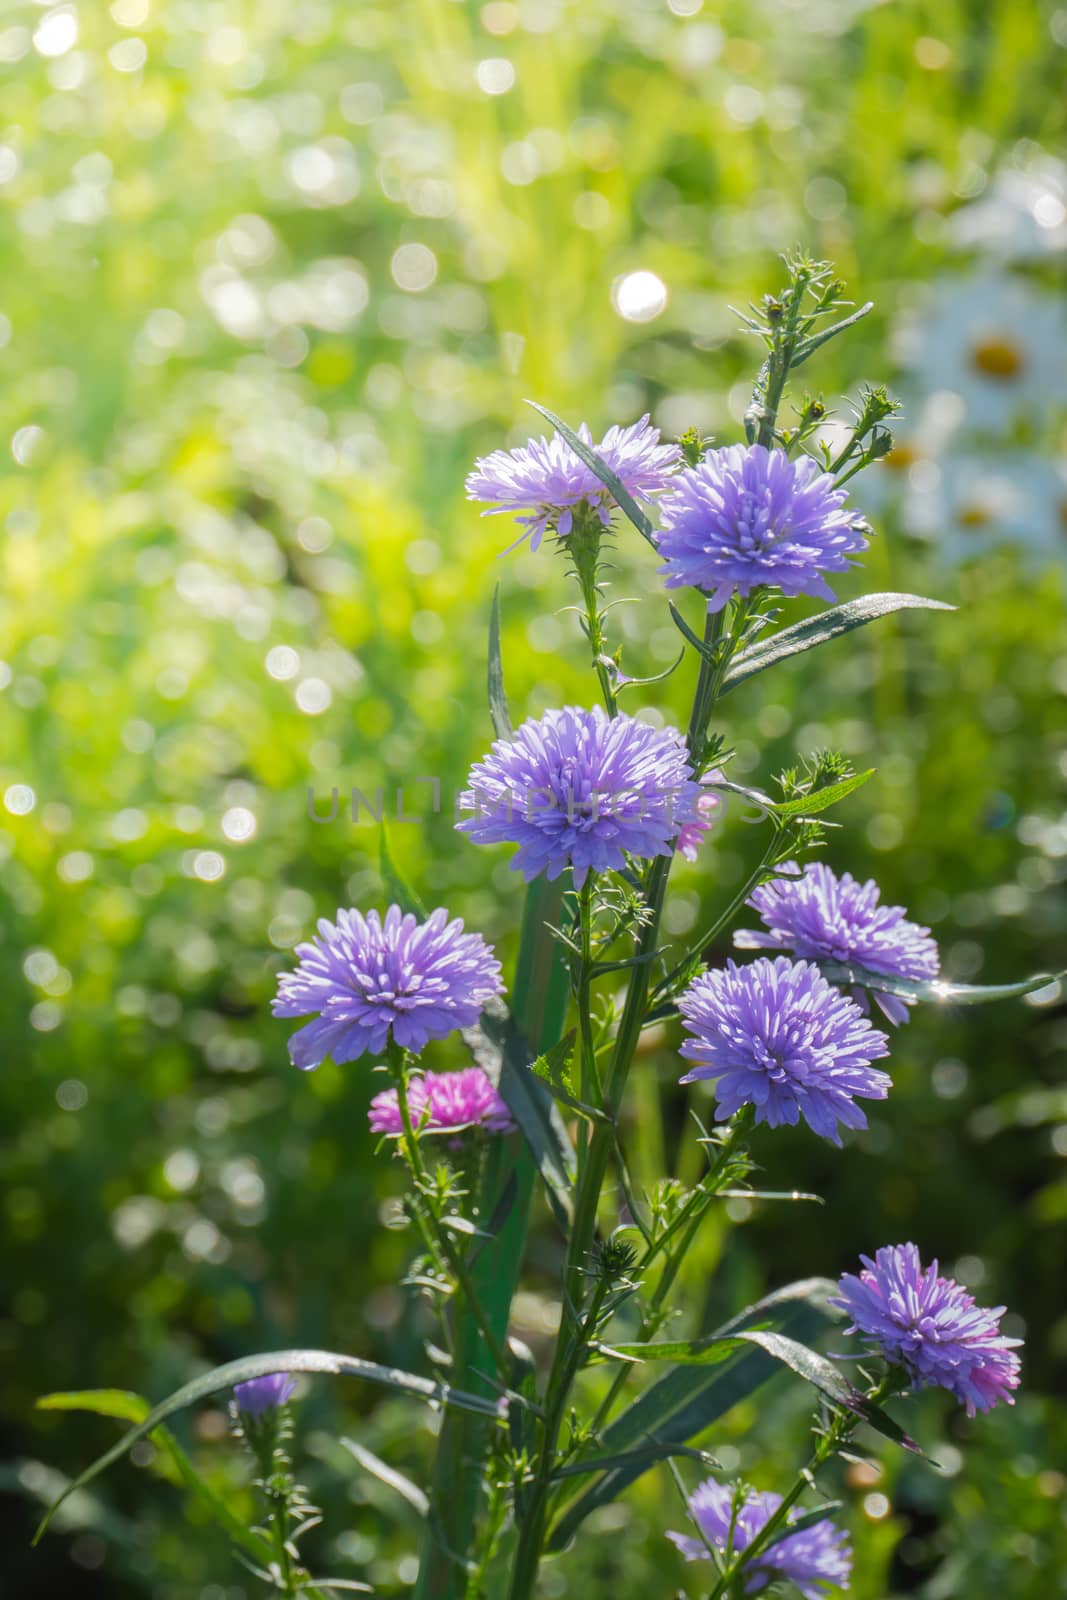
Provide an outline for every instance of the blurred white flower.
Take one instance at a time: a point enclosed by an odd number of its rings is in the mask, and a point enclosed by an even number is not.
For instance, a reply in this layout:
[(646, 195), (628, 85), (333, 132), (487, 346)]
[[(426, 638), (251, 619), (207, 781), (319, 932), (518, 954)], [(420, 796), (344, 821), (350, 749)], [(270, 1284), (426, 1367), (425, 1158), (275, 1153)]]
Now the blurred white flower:
[(1067, 399), (1067, 317), (1060, 300), (1017, 277), (986, 269), (972, 276), (944, 279), (935, 284), (922, 311), (906, 319), (898, 331), (898, 357), (911, 372), (914, 387), (924, 396), (940, 390), (957, 394), (963, 402), (962, 425), (967, 431), (1003, 435), (1025, 416), (1038, 423)]
[(1005, 261), (1035, 261), (1067, 251), (1067, 164), (1045, 155), (1027, 170), (1009, 169), (1000, 171), (981, 198), (957, 210), (948, 220), (949, 238), (962, 249), (981, 249)]
[(1067, 460), (1054, 461), (1032, 453), (1012, 452), (992, 457), (964, 455), (944, 457), (927, 493), (911, 495), (908, 510), (912, 531), (931, 541), (938, 555), (950, 563), (960, 563), (1009, 543), (1041, 563), (1056, 558), (1067, 562)]

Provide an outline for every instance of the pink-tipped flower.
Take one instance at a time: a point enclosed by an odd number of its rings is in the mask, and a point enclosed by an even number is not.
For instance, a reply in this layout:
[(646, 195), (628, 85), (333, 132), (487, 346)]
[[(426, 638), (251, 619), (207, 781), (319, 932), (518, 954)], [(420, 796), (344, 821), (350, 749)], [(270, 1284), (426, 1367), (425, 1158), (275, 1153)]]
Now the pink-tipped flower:
[[(692, 864), (696, 862), (705, 837), (712, 827), (724, 803), (723, 796), (713, 792), (700, 794), (695, 803), (697, 816), (680, 829), (675, 846), (677, 853)], [(702, 786), (713, 786), (722, 780), (722, 772), (718, 769), (712, 769), (699, 780)]]
[[(414, 1129), (428, 1134), (455, 1133), (472, 1127), (493, 1133), (512, 1132), (514, 1124), (508, 1107), (484, 1070), (476, 1066), (455, 1072), (439, 1074), (431, 1072), (410, 1078), (407, 1093), (410, 1118)], [(397, 1090), (392, 1088), (374, 1097), (370, 1105), (369, 1121), (372, 1132), (396, 1137), (404, 1131)]]
[(939, 1275), (937, 1260), (924, 1269), (916, 1245), (910, 1243), (878, 1249), (874, 1259), (862, 1256), (863, 1269), (858, 1275), (844, 1274), (839, 1281), (840, 1298), (832, 1301), (853, 1319), (849, 1332), (857, 1332), (889, 1362), (904, 1368), (916, 1388), (935, 1386), (945, 1388), (964, 1404), (970, 1417), (1003, 1401), (1011, 1404), (1019, 1382), (1020, 1362), (1015, 1350), (1023, 1341), (1002, 1335), (999, 1321), (1006, 1307), (982, 1308), (957, 1281)]

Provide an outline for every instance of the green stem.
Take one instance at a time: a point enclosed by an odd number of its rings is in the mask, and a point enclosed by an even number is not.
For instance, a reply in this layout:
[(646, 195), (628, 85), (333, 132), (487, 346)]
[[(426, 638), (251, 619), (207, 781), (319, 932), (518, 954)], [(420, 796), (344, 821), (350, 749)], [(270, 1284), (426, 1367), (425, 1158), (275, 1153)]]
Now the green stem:
[[(637, 1335), (638, 1341), (643, 1342), (654, 1335), (659, 1325), (663, 1303), (671, 1289), (707, 1208), (717, 1195), (719, 1182), (738, 1138), (746, 1132), (752, 1119), (745, 1107), (729, 1124), (714, 1162), (700, 1185), (694, 1189), (681, 1209), (664, 1231), (649, 1246), (637, 1265), (636, 1273), (645, 1271), (670, 1240), (682, 1232), (681, 1242), (669, 1255), (652, 1296), (642, 1315)], [(592, 1432), (597, 1433), (605, 1423), (632, 1370), (628, 1364), (622, 1364), (618, 1369), (593, 1421)]]
[(423, 1231), (435, 1260), (441, 1258), (464, 1294), (465, 1301), (475, 1318), (488, 1347), (498, 1378), (505, 1379), (508, 1365), (507, 1357), (472, 1288), (466, 1264), (446, 1228), (442, 1224), (411, 1116), (407, 1093), (408, 1065), (406, 1053), (395, 1054), (392, 1045), (390, 1060), (395, 1063), (394, 1067), (404, 1138), (405, 1154), (412, 1172), (416, 1191), (415, 1212), (424, 1218), (426, 1224)]
[[(809, 1485), (815, 1473), (849, 1440), (860, 1419), (852, 1412), (838, 1410), (804, 1468), (769, 1519), (750, 1542), (730, 1559), (708, 1600), (729, 1600), (738, 1585), (743, 1590), (743, 1573), (773, 1541), (786, 1525), (789, 1513)], [(888, 1376), (866, 1396), (873, 1404), (880, 1404), (892, 1390), (892, 1379)]]
[[(634, 966), (602, 1090), (608, 1121), (594, 1125), (577, 1183), (574, 1210), (563, 1274), (564, 1317), (546, 1389), (546, 1413), (535, 1479), (522, 1520), (508, 1600), (527, 1600), (535, 1583), (547, 1521), (550, 1480), (567, 1399), (584, 1350), (569, 1342), (567, 1307), (581, 1308), (583, 1275), (594, 1241), (599, 1203), (616, 1136), (615, 1122), (648, 1005), (653, 954), (657, 948), (662, 911), (673, 855), (655, 857), (647, 873), (644, 896), (648, 914), (640, 933)], [(729, 663), (731, 647), (717, 649), (723, 638), (725, 613), (721, 611), (706, 615), (705, 640), (687, 735), (687, 749), (694, 764), (701, 760), (707, 727)]]
[(658, 985), (653, 996), (654, 1001), (668, 995), (675, 981), (695, 956), (699, 956), (714, 940), (746, 902), (753, 890), (759, 886), (779, 847), (779, 838), (777, 830), (764, 852), (759, 863), (713, 923), (699, 937), (683, 958), (668, 973)]
[(279, 1575), (279, 1586), (285, 1597), (294, 1597), (297, 1593), (291, 1559), (288, 1548), (288, 1510), (284, 1499), (278, 1497), (271, 1513), (271, 1527), (274, 1543)]
[[(483, 1469), (488, 1453), (491, 1424), (466, 1412), (447, 1410), (442, 1420), (414, 1600), (462, 1600), (468, 1585), (467, 1559), (483, 1497)], [(492, 1139), (486, 1152), (477, 1209), (482, 1225), (501, 1214), (494, 1236), (483, 1240), (470, 1268), (471, 1293), (485, 1309), (499, 1340), (506, 1342), (510, 1308), (524, 1252), (537, 1171), (530, 1148), (520, 1134)], [(562, 944), (548, 931), (561, 926), (563, 884), (539, 878), (527, 889), (511, 1004), (512, 1014), (535, 1055), (555, 1045), (563, 1032), (569, 991)], [(489, 1352), (476, 1321), (458, 1298), (454, 1303), (454, 1381), (466, 1389), (488, 1395), (494, 1391), (480, 1374), (489, 1367)]]
[(598, 579), (599, 552), (602, 530), (599, 520), (592, 511), (576, 515), (567, 543), (582, 593), (585, 610), (585, 630), (590, 646), (593, 666), (596, 672), (605, 706), (610, 717), (615, 718), (618, 710), (616, 691), (606, 661), (607, 644), (603, 626)]

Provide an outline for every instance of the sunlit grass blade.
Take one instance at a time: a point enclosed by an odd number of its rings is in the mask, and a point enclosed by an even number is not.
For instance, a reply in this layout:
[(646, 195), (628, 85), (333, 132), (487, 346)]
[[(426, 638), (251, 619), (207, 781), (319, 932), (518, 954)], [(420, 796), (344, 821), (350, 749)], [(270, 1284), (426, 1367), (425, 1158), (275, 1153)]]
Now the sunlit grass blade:
[(278, 1372), (315, 1373), (357, 1377), (431, 1403), (464, 1409), (486, 1417), (498, 1418), (498, 1402), (494, 1399), (467, 1393), (416, 1374), (335, 1352), (312, 1349), (289, 1349), (247, 1357), (222, 1365), (181, 1387), (164, 1401), (154, 1407), (113, 1446), (71, 1482), (46, 1513), (34, 1536), (35, 1544), (44, 1533), (60, 1505), (75, 1491), (85, 1486), (174, 1413), (246, 1381)]

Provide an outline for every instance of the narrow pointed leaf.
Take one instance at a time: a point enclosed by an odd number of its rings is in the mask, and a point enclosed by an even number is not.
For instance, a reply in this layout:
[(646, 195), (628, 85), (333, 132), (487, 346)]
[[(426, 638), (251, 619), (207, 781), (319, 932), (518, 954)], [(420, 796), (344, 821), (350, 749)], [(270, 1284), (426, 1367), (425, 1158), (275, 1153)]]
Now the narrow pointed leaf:
[(37, 1543), (60, 1505), (72, 1492), (83, 1487), (124, 1454), (140, 1439), (178, 1411), (249, 1380), (279, 1372), (320, 1373), (358, 1377), (427, 1401), (459, 1408), (495, 1418), (499, 1415), (495, 1400), (454, 1389), (422, 1376), (335, 1352), (313, 1349), (289, 1349), (244, 1358), (224, 1364), (188, 1383), (151, 1410), (112, 1447), (70, 1483), (46, 1514), (33, 1539)]
[(770, 1550), (776, 1545), (795, 1534), (817, 1525), (843, 1508), (844, 1501), (834, 1500), (813, 1508), (789, 1521), (764, 1548), (764, 1551)]
[[(724, 1363), (709, 1370), (698, 1366), (677, 1366), (639, 1395), (603, 1432), (605, 1453), (635, 1452), (653, 1443), (687, 1443), (757, 1389), (779, 1370), (779, 1363), (763, 1349), (741, 1347)], [(789, 1338), (809, 1340), (840, 1317), (828, 1304), (837, 1286), (825, 1279), (806, 1279), (772, 1292), (719, 1328), (713, 1337), (725, 1337), (755, 1322), (777, 1321)], [(564, 1510), (550, 1535), (550, 1549), (565, 1547), (579, 1525), (594, 1510), (613, 1501), (647, 1469), (638, 1463), (607, 1471)]]
[(407, 1501), (421, 1516), (425, 1516), (429, 1508), (429, 1502), (425, 1492), (403, 1474), (385, 1462), (373, 1452), (358, 1442), (343, 1436), (338, 1441), (355, 1459), (361, 1468)]
[(974, 985), (958, 984), (939, 979), (929, 980), (915, 980), (877, 973), (851, 963), (819, 962), (820, 968), (828, 979), (836, 983), (856, 984), (880, 992), (919, 1002), (967, 1005), (979, 1004), (1022, 997), (1057, 982), (1067, 981), (1067, 972), (1040, 974), (1012, 984), (990, 985)]
[(676, 1365), (717, 1365), (727, 1360), (745, 1343), (754, 1344), (816, 1386), (834, 1402), (855, 1411), (862, 1398), (832, 1363), (795, 1340), (769, 1330), (748, 1330), (727, 1336), (693, 1341), (668, 1341), (615, 1344), (615, 1351), (625, 1359), (648, 1361), (669, 1361)]
[[(710, 663), (714, 664), (717, 654), (715, 650), (709, 648), (702, 638), (691, 628), (673, 602), (669, 602), (669, 612), (677, 629), (699, 654)], [(727, 682), (730, 680), (727, 674)]]
[(831, 608), (807, 620), (782, 630), (752, 646), (737, 656), (725, 674), (723, 689), (724, 693), (780, 661), (804, 652), (888, 614), (907, 609), (956, 610), (951, 604), (909, 594), (889, 592), (864, 596)]
[(386, 825), (383, 819), (380, 830), (379, 867), (385, 890), (391, 901), (395, 902), (405, 914), (411, 914), (424, 921), (428, 912), (418, 894), (407, 882), (394, 861), (389, 845)]
[[(273, 1547), (266, 1538), (248, 1527), (227, 1502), (198, 1472), (170, 1430), (161, 1424), (151, 1431), (151, 1440), (170, 1461), (182, 1485), (213, 1517), (235, 1543), (263, 1565), (269, 1565), (273, 1557)], [(76, 1411), (90, 1413), (136, 1424), (143, 1422), (151, 1413), (150, 1403), (142, 1396), (132, 1392), (110, 1389), (106, 1390), (53, 1393), (39, 1398), (36, 1403), (38, 1409), (54, 1411)]]
[[(473, 1465), (484, 1459), (489, 1447), (489, 1422), (460, 1411), (446, 1410), (441, 1428), (414, 1600), (465, 1600), (468, 1579), (462, 1561), (470, 1550), (484, 1479)], [(538, 1165), (529, 1137), (516, 1135), (491, 1140), (478, 1193), (478, 1216), (493, 1239), (474, 1243), (469, 1262), (471, 1286), (499, 1343), (506, 1343), (510, 1309), (523, 1259)], [(530, 1042), (529, 1060), (555, 1045), (563, 1031), (570, 986), (564, 952), (551, 933), (561, 925), (563, 882), (537, 878), (527, 888), (511, 1003), (515, 1025)], [(485, 1339), (473, 1316), (461, 1314), (457, 1320), (455, 1369), (474, 1392), (491, 1392), (480, 1375), (490, 1368)], [(481, 1048), (489, 1049), (503, 1077), (502, 1053), (481, 1033)], [(510, 1425), (521, 1438), (524, 1413), (512, 1406)]]
[(511, 1014), (502, 1003), (493, 1003), (483, 1013), (475, 1041), (475, 1030), (468, 1030), (466, 1036), (480, 1062), (493, 1061), (488, 1069), (527, 1143), (547, 1190), (548, 1200), (563, 1226), (569, 1213), (576, 1160), (561, 1117), (548, 1088), (532, 1071), (533, 1055)]
[(874, 769), (869, 769), (812, 791), (789, 801), (774, 803), (773, 814), (779, 818), (806, 817), (818, 814), (838, 803), (864, 785), (874, 774)]
[(504, 685), (500, 633), (500, 586), (498, 583), (494, 591), (490, 616), (488, 650), (488, 700), (491, 719), (497, 738), (503, 739), (512, 737), (513, 729)]
[(853, 313), (832, 326), (810, 336), (801, 343), (793, 356), (790, 364), (794, 369), (800, 366), (821, 346), (868, 315), (873, 308), (873, 302), (867, 302)]
[(720, 1464), (712, 1454), (682, 1444), (667, 1442), (661, 1443), (653, 1441), (648, 1446), (641, 1449), (612, 1456), (598, 1455), (587, 1459), (569, 1463), (555, 1471), (552, 1476), (554, 1481), (612, 1469), (650, 1466), (664, 1460), (683, 1457), (694, 1460), (711, 1469), (720, 1469)]
[(527, 402), (548, 421), (573, 451), (606, 487), (620, 508), (642, 536), (655, 548), (655, 541), (651, 522), (611, 468), (559, 418), (546, 408), (533, 401)]

